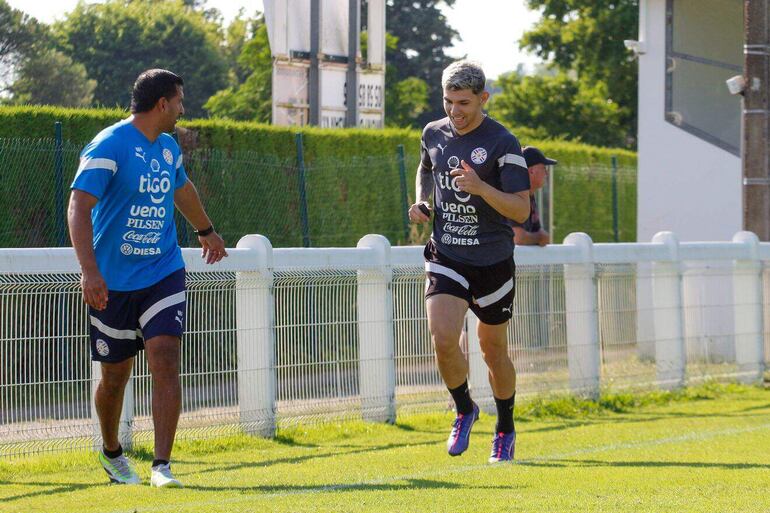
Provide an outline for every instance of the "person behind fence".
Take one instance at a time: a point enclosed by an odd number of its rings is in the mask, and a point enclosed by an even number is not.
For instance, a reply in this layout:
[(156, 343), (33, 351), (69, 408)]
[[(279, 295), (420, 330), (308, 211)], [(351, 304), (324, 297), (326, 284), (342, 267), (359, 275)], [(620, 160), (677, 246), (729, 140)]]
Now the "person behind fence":
[(122, 451), (118, 436), (124, 391), (138, 351), (145, 350), (152, 379), (152, 412), (154, 427), (154, 459), (151, 470), (151, 487), (181, 487), (171, 472), (170, 457), (181, 408), (180, 362), (181, 340), (185, 324), (185, 271), (174, 220), (174, 205), (195, 228), (205, 261), (210, 265), (227, 256), (223, 240), (216, 232), (200, 201), (196, 188), (186, 175), (179, 146), (170, 134), (183, 111), (183, 80), (171, 71), (152, 69), (141, 73), (132, 88), (131, 116), (101, 131), (82, 151), (79, 166), (71, 188), (68, 216), (70, 235), (82, 272), (81, 284), (83, 297), (88, 306), (92, 359), (101, 363), (101, 378), (94, 398), (103, 440), (99, 460), (113, 483), (138, 484), (141, 479)]
[(522, 152), (528, 168), (530, 183), (529, 197), (530, 201), (530, 216), (522, 223), (511, 221), (514, 233), (514, 240), (516, 245), (535, 245), (544, 246), (550, 243), (550, 235), (542, 226), (539, 215), (535, 195), (536, 191), (543, 187), (548, 177), (548, 166), (556, 165), (557, 161), (546, 157), (541, 150), (535, 147), (525, 147)]
[(424, 250), (426, 276), (426, 310), (439, 371), (455, 403), (457, 415), (447, 442), (448, 453), (452, 456), (460, 455), (467, 449), (472, 427), (479, 415), (479, 408), (471, 397), (467, 381), (468, 365), (460, 346), (461, 332), (468, 307), (478, 316), (478, 338), (487, 367), (497, 410), (497, 421), (489, 462), (511, 461), (514, 457), (516, 433), (513, 418), (516, 378), (514, 366), (508, 354), (507, 331), (515, 291), (512, 230), (507, 219), (524, 222), (529, 214), (529, 176), (519, 142), (507, 129), (484, 113), (483, 108), (490, 96), (485, 90), (485, 75), (480, 66), (468, 61), (457, 61), (443, 71), (442, 82), (446, 117), (428, 124), (423, 131), (421, 143), (421, 160), (416, 177), (416, 203), (409, 208), (408, 215), (413, 223), (425, 223), (431, 220), (430, 196), (433, 192), (433, 226), (432, 235)]

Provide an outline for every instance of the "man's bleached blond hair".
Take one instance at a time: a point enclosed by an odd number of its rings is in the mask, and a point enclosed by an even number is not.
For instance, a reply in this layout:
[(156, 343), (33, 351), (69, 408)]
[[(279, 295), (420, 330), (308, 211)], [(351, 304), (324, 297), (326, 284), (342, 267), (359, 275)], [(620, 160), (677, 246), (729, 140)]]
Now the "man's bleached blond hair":
[(486, 80), (485, 75), (481, 67), (478, 63), (468, 60), (462, 60), (451, 63), (443, 72), (442, 77), (442, 87), (446, 90), (450, 90), (455, 91), (469, 89), (475, 94), (478, 95), (484, 91)]

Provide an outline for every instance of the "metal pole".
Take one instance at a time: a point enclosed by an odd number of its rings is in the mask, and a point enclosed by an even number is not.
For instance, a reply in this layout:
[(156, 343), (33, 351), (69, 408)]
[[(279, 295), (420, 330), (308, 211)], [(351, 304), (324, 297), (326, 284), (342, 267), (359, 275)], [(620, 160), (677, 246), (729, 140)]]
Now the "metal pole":
[(55, 205), (56, 235), (57, 233), (56, 243), (58, 247), (64, 247), (66, 242), (66, 237), (64, 201), (63, 164), (62, 123), (57, 121), (55, 124), (55, 158), (54, 162), (55, 182)]
[(555, 210), (554, 205), (554, 181), (554, 175), (556, 168), (555, 166), (552, 166), (548, 175), (548, 231), (550, 235), (552, 242), (556, 240), (555, 236), (554, 227), (555, 224), (554, 219), (554, 214)]
[(358, 75), (357, 64), (359, 51), (360, 31), (360, 0), (349, 0), (349, 24), (348, 47), (347, 91), (346, 102), (346, 127), (354, 127), (358, 126)]
[[(57, 246), (63, 248), (66, 244), (66, 237), (67, 231), (65, 219), (66, 215), (64, 204), (65, 194), (63, 174), (63, 147), (62, 126), (61, 122), (57, 121), (55, 127), (54, 160), (55, 188), (55, 214)], [(59, 374), (64, 379), (71, 378), (70, 353), (67, 334), (68, 317), (65, 294), (60, 294), (58, 300), (58, 325), (57, 332), (59, 337), (57, 346), (60, 352), (59, 367)]]
[(399, 174), (400, 180), (402, 207), (404, 238), (405, 244), (409, 239), (409, 225), (408, 212), (409, 206), (406, 177), (405, 154), (404, 146), (401, 144), (397, 146)]
[(770, 151), (768, 151), (767, 142), (770, 135), (770, 123), (768, 95), (768, 80), (770, 80), (770, 27), (768, 27), (768, 0), (745, 0), (745, 54), (744, 63), (746, 87), (744, 92), (743, 111), (743, 167), (744, 185), (743, 189), (744, 215), (744, 229), (756, 234), (762, 242), (770, 240)]
[(297, 133), (295, 137), (297, 156), (298, 184), (300, 213), (303, 247), (310, 247), (310, 242), (306, 190), (305, 167), (304, 158), (303, 137), (302, 133)]
[(548, 179), (542, 188), (538, 190), (539, 196), (537, 199), (537, 206), (540, 217), (541, 225), (542, 229), (546, 230), (549, 234), (553, 235), (550, 229), (550, 188), (551, 174), (553, 170), (553, 166), (548, 166)]
[(619, 216), (618, 201), (618, 186), (617, 182), (618, 166), (617, 156), (611, 156), (612, 174), (612, 208), (613, 230), (613, 239), (615, 243), (619, 242), (619, 235), (618, 220)]
[(311, 26), (310, 29), (310, 60), (308, 92), (309, 94), (309, 121), (310, 125), (319, 126), (321, 118), (320, 93), (320, 71), (319, 67), (321, 23), (320, 0), (311, 0), (310, 5)]

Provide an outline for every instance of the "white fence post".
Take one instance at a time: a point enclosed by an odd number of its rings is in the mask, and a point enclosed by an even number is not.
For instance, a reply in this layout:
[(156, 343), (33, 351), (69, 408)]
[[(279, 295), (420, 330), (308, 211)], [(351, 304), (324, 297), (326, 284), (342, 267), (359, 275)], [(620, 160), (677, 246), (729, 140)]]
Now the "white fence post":
[(564, 273), (566, 309), (568, 364), (571, 391), (578, 394), (595, 397), (599, 395), (600, 379), (600, 351), (598, 331), (597, 293), (596, 288), (592, 241), (586, 233), (570, 233), (564, 240), (565, 245), (577, 246), (580, 251), (580, 263), (564, 264)]
[(267, 437), (274, 436), (276, 424), (276, 380), (274, 330), (273, 265), (273, 251), (271, 243), (266, 237), (259, 235), (247, 235), (238, 241), (237, 248), (249, 249), (254, 252), (255, 271), (251, 272), (236, 272), (236, 312), (238, 397), (241, 425), (246, 432)]
[(665, 245), (667, 249), (667, 259), (654, 262), (652, 274), (656, 366), (659, 385), (666, 389), (674, 389), (683, 386), (685, 380), (686, 360), (686, 352), (683, 326), (682, 275), (678, 249), (679, 243), (675, 234), (671, 232), (659, 232), (653, 237), (652, 242)]
[(475, 314), (469, 309), (466, 315), (468, 360), (469, 364), (469, 374), (468, 381), (471, 392), (474, 399), (481, 409), (490, 414), (496, 414), (496, 409), (488, 376), (488, 368), (483, 358), (480, 347), (477, 329), (479, 321)]
[(762, 380), (764, 372), (764, 342), (762, 266), (758, 252), (759, 238), (753, 233), (744, 231), (736, 234), (733, 238), (733, 242), (742, 243), (749, 247), (750, 257), (746, 260), (735, 260), (734, 265), (733, 282), (735, 333), (734, 337), (736, 360), (739, 373), (738, 379), (746, 383), (754, 383)]
[(357, 270), (357, 292), (359, 351), (359, 386), (362, 404), (362, 415), (364, 420), (379, 422), (395, 422), (396, 415), (395, 392), (395, 358), (393, 324), (393, 312), (391, 291), (392, 283), (391, 248), (387, 239), (383, 236), (369, 234), (359, 240), (357, 248), (370, 248), (373, 254), (368, 261), (377, 266)]
[(636, 336), (637, 356), (641, 361), (650, 362), (655, 361), (655, 343), (653, 298), (652, 287), (652, 262), (638, 262), (636, 265)]
[[(119, 429), (118, 438), (122, 448), (128, 450), (132, 449), (133, 444), (132, 433), (135, 400), (134, 399), (134, 379), (132, 375), (127, 382), (124, 393), (122, 409), (119, 424)], [(92, 361), (91, 366), (92, 375), (91, 382), (91, 409), (95, 432), (95, 437), (94, 450), (101, 450), (103, 443), (101, 432), (99, 419), (95, 405), (95, 398), (96, 390), (101, 380), (102, 375), (100, 362)]]

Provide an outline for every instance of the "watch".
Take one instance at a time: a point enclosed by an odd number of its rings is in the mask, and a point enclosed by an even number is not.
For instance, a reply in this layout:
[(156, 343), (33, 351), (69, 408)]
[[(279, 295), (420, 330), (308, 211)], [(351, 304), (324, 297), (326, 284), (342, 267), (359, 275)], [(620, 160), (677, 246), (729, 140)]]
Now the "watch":
[(214, 228), (212, 224), (209, 227), (202, 230), (196, 230), (195, 233), (198, 236), (206, 236), (214, 232)]

